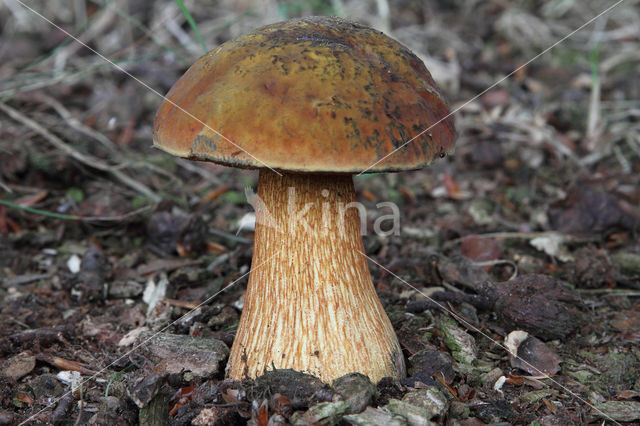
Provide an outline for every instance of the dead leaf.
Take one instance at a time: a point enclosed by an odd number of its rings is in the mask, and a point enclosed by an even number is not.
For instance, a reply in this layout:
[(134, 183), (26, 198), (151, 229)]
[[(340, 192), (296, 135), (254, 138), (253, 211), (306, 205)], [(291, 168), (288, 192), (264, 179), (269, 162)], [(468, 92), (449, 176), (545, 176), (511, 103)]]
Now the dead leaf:
[(212, 201), (219, 197), (225, 193), (229, 190), (229, 186), (225, 185), (223, 185), (223, 186), (210, 191), (202, 197), (199, 203), (199, 207), (202, 207), (203, 205)]
[(20, 197), (18, 200), (14, 201), (14, 203), (24, 207), (31, 207), (43, 199), (48, 195), (48, 191), (40, 191), (38, 193), (26, 196)]
[[(529, 335), (525, 339), (518, 342), (515, 347), (517, 356), (514, 356), (510, 347), (510, 362), (512, 367), (521, 369), (531, 374), (556, 374), (560, 369), (560, 364), (563, 360), (554, 351), (536, 337)], [(520, 331), (513, 331), (505, 340), (505, 344), (513, 333), (523, 333)], [(517, 341), (518, 339), (512, 339)]]
[(449, 173), (445, 173), (443, 178), (443, 182), (447, 192), (449, 198), (456, 200), (465, 200), (470, 198), (472, 194), (468, 191), (462, 190)]
[[(462, 255), (477, 262), (489, 261), (498, 259), (501, 254), (500, 246), (496, 240), (491, 238), (484, 238), (471, 235), (471, 236), (463, 238), (460, 249)], [(487, 270), (491, 267), (486, 267)]]
[(36, 362), (36, 357), (27, 352), (22, 352), (22, 353), (12, 356), (5, 361), (3, 367), (0, 371), (2, 375), (18, 380), (31, 372), (35, 368)]

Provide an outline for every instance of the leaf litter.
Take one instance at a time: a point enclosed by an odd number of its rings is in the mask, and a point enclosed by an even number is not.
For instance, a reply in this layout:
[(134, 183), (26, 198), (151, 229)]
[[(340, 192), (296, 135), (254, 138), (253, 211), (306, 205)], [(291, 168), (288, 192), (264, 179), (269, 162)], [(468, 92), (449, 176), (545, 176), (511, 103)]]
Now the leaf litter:
[[(370, 383), (367, 378), (347, 376), (327, 385), (299, 372), (275, 371), (255, 381), (224, 381), (224, 367), (242, 306), (242, 296), (252, 253), (251, 206), (242, 194), (256, 185), (255, 173), (173, 159), (150, 149), (151, 125), (158, 100), (17, 4), (0, 10), (0, 116), (0, 318), (0, 424), (18, 423), (29, 418), (44, 423), (136, 424), (159, 418), (171, 424), (302, 424), (310, 422), (364, 424), (478, 424), (494, 422), (564, 424), (638, 421), (639, 368), (640, 213), (640, 142), (637, 124), (638, 94), (634, 57), (639, 41), (634, 34), (640, 18), (630, 4), (613, 10), (603, 25), (585, 29), (455, 114), (459, 136), (456, 154), (420, 172), (358, 178), (355, 185), (371, 212), (379, 201), (396, 201), (402, 214), (400, 236), (364, 236), (366, 252), (387, 269), (371, 268), (378, 292), (397, 332), (408, 367), (408, 378)], [(355, 2), (226, 2), (185, 4), (209, 47), (261, 25), (294, 16), (313, 14), (344, 14), (385, 29), (424, 58), (455, 108), (591, 17), (602, 5), (593, 1), (535, 6), (526, 4), (414, 5), (389, 0), (389, 15), (359, 9)], [(80, 1), (73, 13), (56, 8), (54, 2), (37, 2), (33, 7), (78, 35), (163, 93), (201, 52), (191, 25), (173, 1), (161, 1), (148, 8), (123, 0), (109, 4)], [(501, 347), (513, 333), (527, 333), (514, 348), (519, 357)], [(202, 365), (186, 367), (209, 342)], [(99, 371), (95, 380), (78, 385), (77, 373), (84, 379)], [(162, 330), (161, 338), (145, 341), (151, 330)]]

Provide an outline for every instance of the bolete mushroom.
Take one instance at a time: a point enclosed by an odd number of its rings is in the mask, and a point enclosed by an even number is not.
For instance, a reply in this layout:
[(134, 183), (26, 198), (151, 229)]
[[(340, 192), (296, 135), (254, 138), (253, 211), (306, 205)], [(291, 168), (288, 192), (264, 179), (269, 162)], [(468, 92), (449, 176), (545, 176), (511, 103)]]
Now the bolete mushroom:
[(373, 173), (419, 169), (454, 148), (455, 130), (445, 102), (426, 67), (409, 49), (379, 31), (335, 17), (309, 17), (269, 25), (222, 44), (198, 60), (173, 86), (157, 113), (154, 129), (154, 146), (177, 156), (238, 167), (259, 169), (257, 218), (252, 266), (240, 321), (226, 373), (231, 378), (257, 377), (267, 370), (288, 368), (308, 373), (328, 382), (349, 372), (362, 372), (375, 382), (386, 376), (401, 377), (405, 371), (403, 356), (391, 324), (375, 292), (364, 253), (358, 211), (348, 206), (356, 200), (352, 175), (361, 172)]

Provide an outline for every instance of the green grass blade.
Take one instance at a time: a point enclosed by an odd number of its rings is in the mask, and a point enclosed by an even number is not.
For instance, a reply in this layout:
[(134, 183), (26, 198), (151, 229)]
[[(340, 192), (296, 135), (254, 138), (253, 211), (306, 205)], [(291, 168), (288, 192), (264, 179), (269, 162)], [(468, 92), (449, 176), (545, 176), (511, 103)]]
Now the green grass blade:
[(208, 51), (205, 44), (203, 37), (200, 33), (196, 23), (194, 19), (184, 4), (183, 0), (174, 0), (177, 5), (185, 17), (189, 24), (193, 30), (195, 35), (202, 47), (205, 54)]
[(28, 212), (54, 218), (68, 220), (80, 220), (80, 216), (62, 214), (33, 208), (19, 205), (5, 200), (0, 200), (0, 205), (4, 205), (9, 207), (14, 208)]

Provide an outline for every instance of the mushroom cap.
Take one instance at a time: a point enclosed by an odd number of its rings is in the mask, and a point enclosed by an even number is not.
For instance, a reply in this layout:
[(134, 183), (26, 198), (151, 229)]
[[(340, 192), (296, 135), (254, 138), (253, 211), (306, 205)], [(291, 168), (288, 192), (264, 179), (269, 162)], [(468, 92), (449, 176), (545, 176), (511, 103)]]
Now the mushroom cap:
[(154, 145), (167, 152), (182, 157), (247, 168), (268, 168), (297, 172), (332, 173), (382, 172), (418, 169), (427, 165), (436, 157), (452, 152), (455, 142), (455, 129), (446, 103), (422, 61), (407, 48), (381, 32), (353, 22), (333, 17), (308, 17), (269, 25), (225, 43), (203, 56), (175, 83), (157, 112), (154, 128)]

